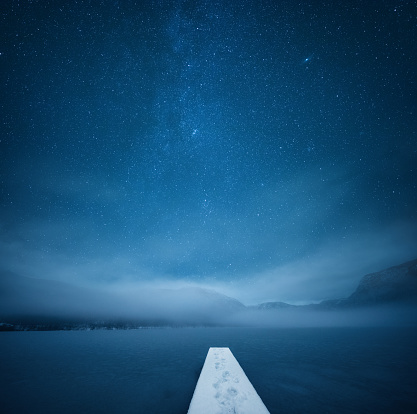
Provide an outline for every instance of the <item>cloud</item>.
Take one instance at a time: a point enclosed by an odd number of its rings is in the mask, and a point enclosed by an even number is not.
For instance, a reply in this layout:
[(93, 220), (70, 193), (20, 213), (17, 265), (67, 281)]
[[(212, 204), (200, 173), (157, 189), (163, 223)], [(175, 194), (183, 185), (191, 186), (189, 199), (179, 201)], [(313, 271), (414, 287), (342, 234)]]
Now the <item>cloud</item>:
[[(309, 253), (295, 260), (283, 260), (281, 265), (258, 271), (238, 271), (231, 276), (227, 271), (226, 257), (233, 257), (233, 245), (221, 255), (221, 246), (212, 249), (206, 260), (215, 264), (211, 272), (199, 273), (191, 264), (187, 272), (174, 272), (195, 259), (196, 249), (209, 251), (216, 240), (206, 239), (194, 228), (197, 242), (195, 246), (182, 232), (178, 239), (168, 240), (153, 234), (146, 247), (136, 246), (132, 249), (124, 248), (113, 248), (111, 241), (95, 240), (87, 220), (75, 218), (71, 223), (71, 234), (66, 233), (69, 223), (49, 222), (41, 220), (15, 227), (12, 232), (3, 231), (0, 237), (0, 254), (3, 259), (0, 268), (31, 277), (65, 281), (73, 284), (95, 288), (106, 286), (113, 288), (128, 282), (140, 282), (143, 286), (159, 288), (169, 287), (198, 286), (215, 290), (236, 298), (247, 305), (270, 301), (281, 301), (297, 304), (308, 303), (349, 296), (363, 275), (413, 259), (417, 257), (417, 222), (397, 222), (373, 232), (368, 231), (325, 240)], [(71, 244), (60, 247), (68, 239), (79, 242), (72, 251)], [(242, 243), (236, 247), (239, 257), (246, 253)], [(240, 233), (235, 229), (237, 240)], [(250, 243), (245, 246), (255, 246)]]
[(220, 283), (217, 287), (247, 304), (273, 301), (281, 301), (296, 304), (312, 303), (327, 299), (335, 299), (349, 296), (353, 292), (362, 276), (413, 259), (417, 258), (417, 223), (399, 222), (375, 232), (368, 232), (338, 240), (330, 240), (318, 247), (314, 253), (303, 258), (254, 275), (244, 279), (232, 286)]
[(2, 271), (0, 275), (0, 319), (35, 322), (49, 320), (77, 322), (85, 320), (93, 323), (100, 320), (110, 323), (115, 321), (130, 322), (149, 325), (165, 323), (176, 324), (227, 324), (231, 315), (236, 312), (244, 309), (243, 305), (237, 301), (213, 291), (192, 287), (173, 288), (159, 287), (155, 284), (149, 285), (141, 283), (119, 283), (115, 285), (88, 287), (82, 287), (56, 281), (24, 277), (13, 273)]
[(173, 325), (257, 326), (270, 327), (362, 326), (401, 325), (415, 325), (417, 320), (417, 308), (403, 305), (382, 306), (369, 308), (320, 311), (299, 307), (270, 310), (259, 310), (246, 307), (236, 300), (213, 291), (194, 287), (188, 287), (169, 289), (135, 283), (128, 283), (92, 289), (54, 281), (21, 277), (15, 274), (2, 272), (0, 282), (0, 322), (36, 325), (41, 324), (103, 324), (107, 326), (126, 324), (136, 326), (168, 324)]

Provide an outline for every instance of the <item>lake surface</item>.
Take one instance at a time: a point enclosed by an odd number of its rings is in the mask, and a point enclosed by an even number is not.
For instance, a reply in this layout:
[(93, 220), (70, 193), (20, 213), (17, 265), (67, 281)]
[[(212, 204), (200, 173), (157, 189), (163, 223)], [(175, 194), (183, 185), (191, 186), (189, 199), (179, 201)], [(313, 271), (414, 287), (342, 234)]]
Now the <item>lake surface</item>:
[(229, 347), (271, 413), (417, 413), (417, 330), (413, 328), (321, 328), (299, 329), (213, 328), (166, 328), (116, 331), (0, 332), (0, 412), (6, 413), (186, 413), (209, 346)]

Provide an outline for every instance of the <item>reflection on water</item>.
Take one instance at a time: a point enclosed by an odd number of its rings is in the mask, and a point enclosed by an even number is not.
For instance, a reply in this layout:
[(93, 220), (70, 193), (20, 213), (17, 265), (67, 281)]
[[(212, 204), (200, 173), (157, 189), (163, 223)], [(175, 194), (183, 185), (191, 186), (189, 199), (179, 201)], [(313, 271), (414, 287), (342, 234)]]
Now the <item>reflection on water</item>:
[(417, 413), (417, 397), (415, 391), (415, 380), (417, 376), (417, 332), (412, 328), (359, 328), (273, 329), (239, 328), (168, 328), (122, 331), (5, 332), (0, 334), (0, 386), (3, 392), (1, 411), (7, 413), (175, 413), (186, 413), (209, 346), (229, 346), (271, 413), (394, 413)]

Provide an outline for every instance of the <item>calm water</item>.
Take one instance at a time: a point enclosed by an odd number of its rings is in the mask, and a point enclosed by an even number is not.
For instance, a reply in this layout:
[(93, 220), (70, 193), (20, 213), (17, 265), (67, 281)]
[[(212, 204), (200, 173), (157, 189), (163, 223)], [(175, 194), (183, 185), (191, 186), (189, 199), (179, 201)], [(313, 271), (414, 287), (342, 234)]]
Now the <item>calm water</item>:
[(118, 331), (26, 332), (0, 332), (0, 413), (186, 413), (209, 346), (229, 346), (271, 413), (417, 413), (417, 333), (415, 329), (364, 329), (333, 328), (319, 329), (182, 328)]

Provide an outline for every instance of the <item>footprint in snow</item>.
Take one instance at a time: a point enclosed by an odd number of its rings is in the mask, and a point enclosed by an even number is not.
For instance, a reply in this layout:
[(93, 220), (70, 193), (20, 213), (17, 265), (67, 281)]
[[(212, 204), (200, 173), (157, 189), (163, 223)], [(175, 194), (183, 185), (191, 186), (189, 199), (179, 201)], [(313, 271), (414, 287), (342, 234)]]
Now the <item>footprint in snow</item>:
[(227, 389), (227, 391), (229, 395), (233, 397), (237, 395), (238, 393), (238, 392), (235, 388), (231, 387)]

